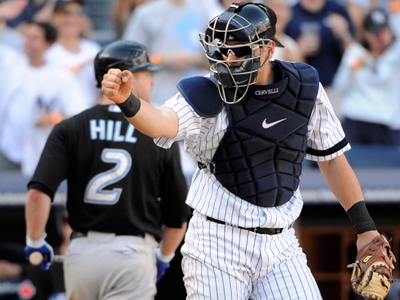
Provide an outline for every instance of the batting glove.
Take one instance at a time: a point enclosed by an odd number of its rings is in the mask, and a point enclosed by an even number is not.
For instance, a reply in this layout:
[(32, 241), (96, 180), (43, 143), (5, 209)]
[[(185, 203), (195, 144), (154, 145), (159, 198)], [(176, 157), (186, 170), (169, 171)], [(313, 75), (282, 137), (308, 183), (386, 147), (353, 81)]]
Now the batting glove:
[(25, 255), (28, 260), (30, 255), (35, 252), (39, 252), (43, 256), (43, 260), (42, 261), (39, 265), (39, 267), (46, 270), (49, 269), (53, 262), (54, 256), (53, 248), (45, 241), (46, 235), (45, 233), (39, 240), (33, 240), (27, 236), (26, 239)]
[(176, 253), (173, 253), (170, 255), (169, 256), (163, 255), (159, 247), (156, 250), (156, 255), (157, 275), (157, 282), (159, 281), (169, 267), (170, 266), (170, 262), (173, 258), (175, 254)]

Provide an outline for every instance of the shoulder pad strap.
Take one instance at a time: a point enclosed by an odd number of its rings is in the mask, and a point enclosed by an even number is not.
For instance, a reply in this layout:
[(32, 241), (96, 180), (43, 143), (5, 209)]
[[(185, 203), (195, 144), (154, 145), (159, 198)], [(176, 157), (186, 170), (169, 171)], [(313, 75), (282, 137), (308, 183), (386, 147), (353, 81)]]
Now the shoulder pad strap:
[(300, 76), (302, 80), (303, 85), (306, 86), (311, 86), (310, 91), (310, 92), (314, 91), (313, 94), (312, 94), (314, 101), (318, 93), (319, 85), (319, 74), (316, 69), (312, 66), (304, 63), (298, 62), (295, 63), (293, 63), (294, 66), (299, 73)]
[(317, 70), (312, 66), (308, 64), (300, 62), (298, 62), (276, 61), (289, 72), (293, 74), (299, 73), (299, 75), (301, 75), (302, 80), (309, 84), (319, 84), (319, 75)]
[(319, 83), (319, 75), (317, 71), (313, 66), (304, 63), (298, 62), (293, 63), (293, 64), (298, 71), (300, 73), (305, 74), (307, 74), (303, 72), (306, 71), (312, 70), (312, 72), (309, 72), (307, 76), (303, 76), (303, 80), (304, 79), (309, 83)]
[(185, 99), (192, 107), (196, 113), (203, 117), (214, 117), (218, 115), (221, 111), (223, 107), (223, 102), (219, 94), (217, 86), (212, 77), (195, 76), (193, 77), (181, 80), (177, 85), (178, 90)]
[(310, 97), (314, 99), (317, 95), (319, 87), (319, 75), (316, 69), (312, 66), (305, 63), (299, 62), (292, 62), (276, 60), (274, 61), (279, 64), (285, 71), (291, 74), (301, 81), (303, 85), (311, 86), (312, 88), (308, 90), (313, 93)]

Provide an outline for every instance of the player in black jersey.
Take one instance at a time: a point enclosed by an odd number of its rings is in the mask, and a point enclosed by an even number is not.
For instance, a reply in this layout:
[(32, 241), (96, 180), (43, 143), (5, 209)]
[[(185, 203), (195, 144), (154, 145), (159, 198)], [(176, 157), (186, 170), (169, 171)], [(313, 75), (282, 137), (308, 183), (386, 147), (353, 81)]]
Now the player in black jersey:
[[(66, 179), (68, 186), (66, 206), (69, 223), (73, 231), (64, 264), (65, 282), (68, 299), (151, 299), (156, 293), (156, 282), (167, 269), (175, 251), (182, 241), (191, 212), (185, 201), (187, 193), (187, 184), (181, 168), (179, 149), (177, 145), (168, 150), (156, 146), (151, 138), (142, 134), (129, 123), (116, 105), (108, 102), (108, 105), (98, 105), (56, 125), (49, 137), (33, 176), (28, 184), (28, 197), (26, 207), (27, 241), (26, 256), (38, 252), (45, 258), (39, 266), (44, 269), (50, 268), (53, 258), (53, 249), (45, 240), (45, 229), (52, 201), (61, 182)], [(149, 100), (154, 82), (150, 73), (161, 68), (149, 62), (146, 48), (139, 43), (128, 41), (117, 41), (104, 47), (95, 57), (95, 72), (99, 88), (108, 68), (115, 67), (131, 71), (141, 98)], [(102, 101), (109, 101), (104, 96)]]

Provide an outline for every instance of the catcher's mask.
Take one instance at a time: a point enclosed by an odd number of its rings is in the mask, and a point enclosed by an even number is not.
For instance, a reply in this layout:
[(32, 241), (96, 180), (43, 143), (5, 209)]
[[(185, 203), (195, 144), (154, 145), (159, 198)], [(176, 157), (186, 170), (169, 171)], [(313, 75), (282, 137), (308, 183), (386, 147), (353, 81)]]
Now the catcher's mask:
[(149, 71), (158, 71), (162, 69), (161, 66), (154, 64), (149, 61), (148, 53), (146, 47), (138, 42), (130, 41), (115, 41), (103, 47), (95, 57), (94, 64), (95, 75), (97, 83), (97, 88), (101, 87), (101, 83), (103, 79), (103, 75), (107, 73), (110, 68), (117, 68), (121, 70), (128, 70), (132, 72)]
[[(284, 47), (275, 37), (276, 28), (275, 27), (277, 19), (275, 12), (270, 8), (262, 4), (247, 2), (240, 3), (232, 3), (228, 9), (210, 21), (204, 34), (200, 34), (200, 42), (207, 57), (210, 63), (210, 69), (213, 73), (218, 83), (218, 87), (219, 93), (223, 101), (229, 104), (233, 104), (242, 100), (250, 85), (255, 84), (259, 70), (265, 62), (261, 62), (262, 47), (267, 45), (272, 39), (278, 47)], [(229, 67), (222, 55), (226, 55), (230, 52), (240, 59), (229, 61), (233, 63), (241, 63), (240, 66)], [(232, 89), (233, 93), (233, 99), (228, 99), (224, 89)], [(260, 52), (256, 54), (252, 51), (260, 47)], [(228, 45), (227, 42), (237, 42), (240, 44)]]

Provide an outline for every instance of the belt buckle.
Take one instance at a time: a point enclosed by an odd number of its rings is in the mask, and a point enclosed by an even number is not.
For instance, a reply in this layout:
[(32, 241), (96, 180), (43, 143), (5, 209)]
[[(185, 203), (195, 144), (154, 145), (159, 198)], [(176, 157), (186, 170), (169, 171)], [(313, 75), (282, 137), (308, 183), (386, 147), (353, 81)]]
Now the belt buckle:
[(202, 169), (206, 169), (212, 173), (215, 174), (216, 168), (215, 166), (215, 162), (209, 161), (208, 161), (205, 163), (198, 162), (198, 166), (200, 170)]

